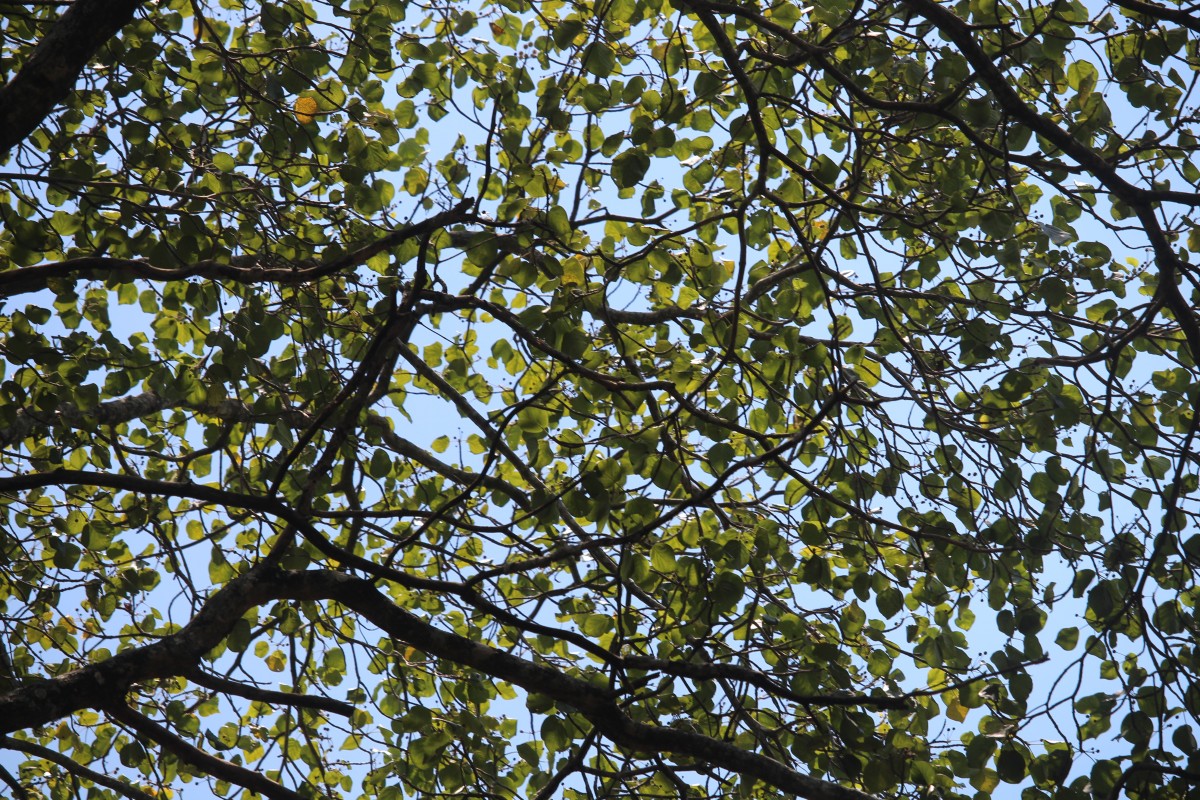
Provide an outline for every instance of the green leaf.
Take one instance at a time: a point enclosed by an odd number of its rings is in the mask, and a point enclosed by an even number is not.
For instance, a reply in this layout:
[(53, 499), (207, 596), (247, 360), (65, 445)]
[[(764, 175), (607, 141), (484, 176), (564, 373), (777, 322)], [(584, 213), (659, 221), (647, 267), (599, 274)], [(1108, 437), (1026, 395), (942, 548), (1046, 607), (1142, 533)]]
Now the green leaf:
[(552, 31), (554, 43), (560, 49), (566, 49), (572, 45), (580, 34), (584, 33), (584, 25), (582, 21), (577, 19), (567, 19), (559, 22), (554, 27)]
[(214, 167), (222, 172), (230, 173), (236, 170), (236, 161), (229, 153), (219, 152), (214, 154), (212, 158)]
[(570, 241), (572, 230), (571, 225), (566, 210), (560, 206), (554, 206), (549, 212), (547, 216), (547, 223), (552, 231), (560, 240), (565, 242)]
[(1000, 751), (996, 759), (997, 773), (1002, 781), (1009, 783), (1019, 783), (1023, 781), (1027, 774), (1025, 757), (1014, 746), (1005, 746)]
[(392, 466), (391, 460), (387, 452), (381, 449), (375, 450), (369, 463), (367, 471), (370, 476), (377, 479), (385, 477), (391, 472)]
[(1079, 630), (1076, 626), (1060, 630), (1055, 640), (1056, 644), (1065, 650), (1069, 651), (1074, 649), (1078, 642), (1079, 636)]
[(650, 159), (645, 153), (637, 149), (628, 149), (613, 159), (612, 170), (612, 176), (615, 184), (620, 188), (629, 188), (637, 185), (646, 174), (650, 166)]
[(663, 573), (670, 573), (674, 572), (676, 564), (674, 552), (669, 546), (663, 543), (657, 543), (651, 549), (651, 566), (656, 570)]
[(728, 611), (733, 609), (743, 598), (745, 591), (745, 582), (740, 575), (730, 572), (724, 572), (719, 575), (713, 586), (712, 595), (712, 601), (715, 608), (720, 611)]
[(607, 43), (595, 41), (591, 43), (586, 49), (582, 58), (583, 67), (589, 73), (598, 78), (606, 78), (610, 76), (616, 67), (616, 59), (613, 51)]
[[(104, 792), (46, 765), (38, 746), (160, 798), (207, 783), (215, 794), (510, 797), (567, 796), (745, 798), (863, 791), (877, 797), (1043, 795), (1181, 799), (1200, 701), (1192, 651), (1200, 496), (1192, 433), (1200, 379), (1190, 337), (1200, 323), (1200, 230), (1189, 194), (1200, 185), (1200, 144), (1189, 94), (1197, 37), (1178, 21), (1092, 4), (739, 3), (678, 14), (659, 3), (226, 2), (208, 6), (168, 0), (116, 19), (108, 3), (50, 4), (27, 3), (0, 22), (0, 342), (0, 707), (11, 708), (12, 776), (48, 799)], [(116, 692), (151, 723), (229, 763), (180, 760), (143, 726), (109, 723), (107, 698), (78, 688), (78, 675)], [(630, 724), (689, 745), (678, 777), (657, 750), (631, 746)], [(1070, 682), (1039, 666), (1049, 637), (1074, 658)], [(1100, 749), (1038, 738), (1053, 729)]]

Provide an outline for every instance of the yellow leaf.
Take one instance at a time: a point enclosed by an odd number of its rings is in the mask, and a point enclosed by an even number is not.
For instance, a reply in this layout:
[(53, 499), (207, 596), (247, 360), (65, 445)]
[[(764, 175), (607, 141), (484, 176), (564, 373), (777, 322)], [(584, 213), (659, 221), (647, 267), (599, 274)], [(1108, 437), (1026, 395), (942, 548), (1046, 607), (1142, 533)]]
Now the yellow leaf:
[(586, 283), (584, 263), (583, 258), (579, 256), (573, 256), (563, 261), (563, 273), (561, 281), (562, 285), (570, 285), (572, 284), (582, 286)]
[(946, 701), (946, 713), (949, 718), (958, 722), (965, 721), (968, 711), (968, 709), (961, 705), (957, 698)]
[(318, 106), (316, 100), (310, 97), (303, 96), (296, 99), (293, 107), (297, 120), (302, 124), (308, 124), (314, 122), (318, 110)]

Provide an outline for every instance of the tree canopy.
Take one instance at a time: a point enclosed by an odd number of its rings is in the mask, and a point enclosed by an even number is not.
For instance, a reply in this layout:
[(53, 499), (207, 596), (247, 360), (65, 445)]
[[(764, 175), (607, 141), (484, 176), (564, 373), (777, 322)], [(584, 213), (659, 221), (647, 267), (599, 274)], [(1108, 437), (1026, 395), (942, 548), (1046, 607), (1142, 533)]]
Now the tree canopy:
[(1199, 15), (1179, 0), (824, 0), (807, 7), (785, 0), (161, 0), (0, 2), (0, 780), (12, 797), (45, 798), (682, 798), (1200, 798), (1198, 621), (1200, 325)]

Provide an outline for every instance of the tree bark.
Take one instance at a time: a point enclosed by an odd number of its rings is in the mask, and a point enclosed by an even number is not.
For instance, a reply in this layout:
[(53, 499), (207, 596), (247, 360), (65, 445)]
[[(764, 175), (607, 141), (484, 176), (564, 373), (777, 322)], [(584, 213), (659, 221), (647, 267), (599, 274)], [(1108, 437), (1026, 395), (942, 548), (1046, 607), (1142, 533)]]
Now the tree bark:
[(270, 600), (333, 600), (358, 614), (385, 633), (420, 650), (570, 706), (588, 720), (598, 733), (620, 746), (637, 751), (668, 753), (695, 758), (810, 800), (874, 800), (868, 793), (800, 773), (783, 763), (711, 737), (634, 720), (619, 706), (618, 696), (609, 689), (450, 632), (444, 631), (396, 606), (371, 580), (326, 570), (286, 571), (265, 563), (225, 585), (211, 597), (192, 622), (176, 633), (152, 644), (122, 652), (105, 661), (39, 683), (23, 686), (0, 697), (0, 734), (42, 725), (85, 708), (99, 708), (122, 714), (117, 704), (135, 682), (189, 673), (197, 666), (203, 655), (220, 642), (246, 610)]
[(82, 71), (98, 49), (130, 21), (141, 4), (140, 0), (76, 0), (62, 15), (34, 50), (17, 74), (0, 91), (0, 158), (26, 139), (74, 87)]

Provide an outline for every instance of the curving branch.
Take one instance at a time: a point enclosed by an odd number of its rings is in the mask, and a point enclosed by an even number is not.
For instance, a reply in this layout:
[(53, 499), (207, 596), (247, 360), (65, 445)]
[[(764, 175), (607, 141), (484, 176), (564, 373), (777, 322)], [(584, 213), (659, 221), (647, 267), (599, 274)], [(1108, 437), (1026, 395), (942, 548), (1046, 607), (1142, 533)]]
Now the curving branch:
[(634, 720), (620, 707), (618, 695), (608, 688), (440, 629), (396, 606), (372, 581), (333, 571), (286, 571), (266, 562), (230, 582), (207, 601), (193, 621), (177, 633), (152, 644), (127, 650), (102, 662), (35, 684), (26, 685), (0, 698), (0, 732), (45, 724), (84, 708), (103, 708), (114, 718), (216, 776), (279, 800), (292, 800), (299, 795), (249, 771), (200, 751), (161, 726), (119, 703), (114, 705), (113, 696), (122, 697), (134, 682), (189, 673), (248, 609), (271, 600), (336, 601), (389, 635), (427, 653), (549, 698), (582, 714), (600, 735), (629, 750), (693, 757), (810, 800), (869, 800), (869, 794), (797, 772), (783, 763), (711, 737)]
[[(379, 580), (391, 581), (409, 589), (447, 593), (461, 598), (475, 608), (514, 628), (527, 632), (557, 637), (605, 660), (612, 660), (613, 656), (608, 650), (583, 636), (518, 617), (511, 612), (487, 600), (472, 587), (462, 583), (419, 576), (382, 565), (337, 546), (316, 529), (309, 518), (278, 498), (267, 495), (250, 495), (203, 485), (151, 479), (135, 475), (61, 470), (0, 479), (0, 493), (55, 486), (64, 487), (73, 485), (108, 488), (161, 497), (187, 498), (198, 502), (269, 514), (285, 522), (297, 531), (324, 556), (350, 569), (357, 569)], [(86, 679), (80, 690), (90, 697), (95, 687)], [(5, 696), (0, 696), (0, 719), (6, 715)], [(132, 681), (163, 676), (154, 671)], [(242, 580), (243, 576), (222, 587), (222, 592)], [(89, 701), (80, 706), (68, 709), (65, 713), (91, 706)], [(29, 707), (12, 707), (21, 713), (30, 713)], [(12, 730), (39, 723), (21, 723)], [(8, 731), (0, 722), (0, 734)], [(55, 696), (56, 702), (62, 703), (64, 698)], [(51, 720), (63, 714), (53, 714)]]
[(637, 751), (690, 756), (810, 800), (870, 800), (871, 794), (799, 773), (776, 760), (708, 736), (636, 721), (622, 710), (610, 689), (436, 628), (396, 606), (372, 581), (329, 571), (291, 573), (286, 589), (292, 599), (331, 599), (362, 615), (382, 631), (423, 651), (568, 705), (584, 716), (600, 734), (620, 746)]
[(945, 38), (956, 46), (1003, 110), (1089, 171), (1113, 195), (1133, 209), (1151, 245), (1161, 275), (1154, 300), (1163, 302), (1170, 309), (1186, 338), (1194, 361), (1200, 358), (1200, 326), (1191, 303), (1181, 294), (1176, 277), (1183, 272), (1183, 265), (1171, 242), (1155, 216), (1154, 203), (1166, 201), (1183, 203), (1193, 206), (1200, 204), (1200, 196), (1194, 193), (1151, 190), (1136, 186), (1123, 177), (1114, 163), (1027, 104), (975, 38), (970, 26), (952, 11), (934, 0), (903, 0), (903, 2), (935, 26)]
[[(10, 446), (36, 433), (56, 428), (79, 429), (96, 425), (107, 426), (119, 425), (158, 412), (183, 408), (234, 423), (273, 422), (275, 417), (254, 413), (248, 404), (234, 397), (198, 404), (179, 398), (166, 398), (153, 390), (103, 403), (91, 409), (81, 409), (70, 403), (64, 403), (54, 412), (46, 414), (27, 408), (18, 409), (15, 420), (8, 428), (0, 429), (0, 448)], [(385, 445), (392, 451), (424, 466), (462, 485), (478, 485), (510, 496), (521, 509), (530, 508), (530, 500), (526, 492), (491, 474), (471, 472), (447, 463), (395, 432), (386, 417), (368, 410), (366, 424), (378, 432)], [(284, 419), (296, 428), (311, 426), (312, 414), (298, 409), (283, 411)]]
[(49, 748), (30, 742), (19, 740), (9, 736), (0, 736), (0, 747), (22, 752), (34, 757), (53, 763), (78, 776), (133, 800), (157, 800), (154, 796), (137, 787), (91, 769), (64, 755)]
[(671, 661), (647, 656), (627, 656), (622, 659), (624, 667), (658, 672), (679, 677), (703, 680), (736, 680), (755, 686), (781, 698), (806, 705), (833, 706), (850, 706), (897, 710), (912, 709), (913, 703), (910, 696), (866, 696), (853, 694), (835, 695), (807, 695), (794, 692), (759, 670), (737, 664), (717, 662), (698, 663), (694, 662)]
[(99, 48), (132, 20), (137, 10), (142, 4), (141, 0), (75, 0), (60, 17), (13, 78), (0, 91), (0, 158), (29, 136), (74, 87), (83, 69)]
[(262, 774), (212, 755), (196, 747), (156, 722), (132, 709), (121, 700), (105, 706), (104, 710), (115, 720), (120, 722), (179, 758), (215, 778), (243, 787), (273, 800), (304, 800), (304, 796), (273, 781)]
[(367, 244), (321, 263), (307, 262), (280, 267), (267, 256), (238, 256), (226, 261), (206, 260), (176, 268), (157, 267), (143, 260), (100, 257), (85, 257), (15, 269), (0, 274), (0, 298), (44, 290), (53, 280), (103, 280), (126, 283), (138, 280), (166, 282), (197, 278), (243, 284), (270, 283), (288, 285), (307, 283), (361, 265), (375, 255), (390, 250), (411, 239), (426, 236), (448, 225), (466, 222), (471, 218), (472, 200), (466, 199), (451, 208), (421, 221), (398, 228)]
[(1113, 0), (1114, 4), (1126, 10), (1160, 21), (1167, 21), (1172, 22), (1195, 32), (1200, 32), (1200, 19), (1193, 13), (1193, 9), (1171, 8), (1141, 0)]
[[(0, 429), (0, 447), (6, 447), (18, 442), (37, 432), (58, 428), (78, 429), (93, 425), (107, 426), (118, 425), (145, 416), (186, 405), (181, 399), (173, 401), (151, 391), (103, 403), (93, 409), (81, 409), (70, 403), (63, 403), (53, 412), (45, 414), (29, 408), (19, 408), (12, 424), (8, 428)], [(193, 407), (198, 411), (211, 414), (220, 418), (244, 421), (249, 418), (249, 408), (235, 399), (219, 403)]]
[(260, 687), (246, 684), (206, 672), (198, 666), (184, 673), (184, 677), (202, 687), (216, 692), (239, 696), (251, 700), (271, 704), (313, 709), (350, 717), (354, 711), (354, 705), (331, 698), (264, 689)]
[(1123, 177), (1114, 163), (1026, 103), (1001, 69), (977, 41), (969, 24), (947, 7), (933, 0), (903, 0), (904, 4), (934, 25), (947, 40), (955, 45), (1004, 112), (1071, 158), (1102, 182), (1111, 193), (1131, 206), (1157, 201), (1175, 201), (1193, 203), (1200, 201), (1200, 194), (1152, 189), (1135, 186)]
[(192, 620), (178, 632), (145, 646), (122, 651), (104, 661), (47, 680), (27, 682), (0, 697), (0, 735), (35, 727), (88, 708), (101, 708), (110, 703), (114, 695), (122, 696), (133, 683), (181, 675), (193, 668), (205, 654), (218, 645), (247, 610), (273, 598), (261, 576), (270, 568), (270, 562), (264, 562), (226, 584), (211, 596)]
[(596, 739), (595, 731), (588, 733), (573, 754), (559, 767), (557, 771), (535, 796), (532, 800), (550, 800), (554, 797), (561, 783), (582, 767)]
[(16, 798), (23, 796), (32, 798), (32, 791), (27, 792), (21, 785), (17, 777), (11, 774), (7, 769), (0, 765), (0, 780), (7, 784), (13, 790), (13, 797)]

